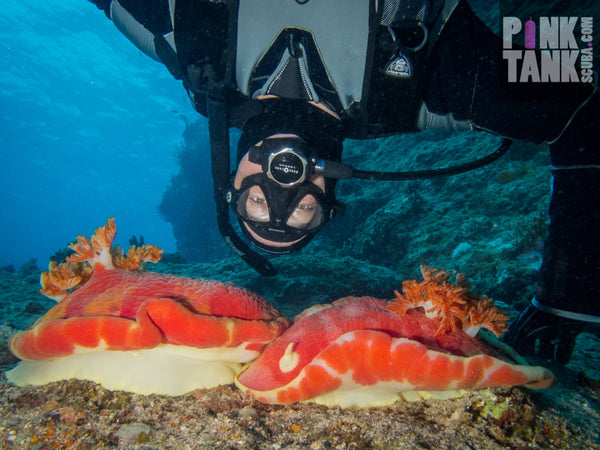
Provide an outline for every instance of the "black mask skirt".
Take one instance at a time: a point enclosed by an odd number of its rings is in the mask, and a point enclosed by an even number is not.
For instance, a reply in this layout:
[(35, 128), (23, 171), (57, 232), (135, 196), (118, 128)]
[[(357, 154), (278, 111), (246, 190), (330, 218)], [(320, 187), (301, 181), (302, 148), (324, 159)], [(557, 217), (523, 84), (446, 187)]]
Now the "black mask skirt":
[[(325, 224), (329, 220), (336, 214), (335, 206), (319, 187), (312, 183), (307, 181), (291, 187), (283, 187), (271, 179), (264, 173), (260, 173), (245, 177), (239, 190), (232, 190), (231, 203), (245, 235), (257, 246), (263, 250), (273, 253), (286, 253), (295, 251), (307, 244)], [(295, 210), (299, 207), (302, 199), (308, 195), (314, 197), (314, 214), (307, 223), (295, 226), (290, 223)], [(254, 185), (261, 189), (266, 205), (265, 217), (253, 217), (251, 212), (248, 212), (247, 203), (255, 200), (249, 198), (250, 190)], [(251, 235), (245, 225), (262, 238), (279, 243), (290, 243), (290, 245), (280, 247), (272, 246), (256, 241), (255, 237)]]

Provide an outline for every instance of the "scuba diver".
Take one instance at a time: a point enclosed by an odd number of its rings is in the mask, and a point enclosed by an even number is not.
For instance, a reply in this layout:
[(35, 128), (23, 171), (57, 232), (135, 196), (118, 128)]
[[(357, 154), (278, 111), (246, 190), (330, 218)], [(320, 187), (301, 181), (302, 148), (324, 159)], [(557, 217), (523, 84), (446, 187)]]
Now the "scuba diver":
[[(269, 253), (289, 253), (304, 247), (328, 221), (344, 213), (344, 205), (335, 198), (335, 182), (341, 178), (401, 180), (447, 176), (476, 168), (495, 160), (507, 151), (512, 139), (549, 143), (553, 173), (549, 234), (545, 244), (539, 289), (532, 303), (511, 326), (505, 338), (516, 350), (567, 364), (579, 332), (599, 329), (600, 230), (600, 152), (595, 125), (600, 123), (600, 102), (595, 83), (511, 83), (506, 76), (510, 61), (503, 58), (503, 42), (474, 13), (465, 0), (328, 0), (277, 0), (242, 0), (92, 0), (127, 38), (146, 54), (163, 63), (174, 77), (181, 80), (196, 110), (208, 118), (215, 197), (219, 228), (226, 242), (251, 266), (265, 276), (277, 273), (266, 257), (252, 250), (233, 228), (228, 215), (231, 207), (248, 242)], [(457, 166), (419, 172), (372, 172), (355, 169), (340, 162), (345, 138), (362, 139), (422, 130), (430, 128), (489, 131), (504, 138), (501, 146), (482, 159)], [(229, 129), (240, 129), (235, 176), (231, 175)]]

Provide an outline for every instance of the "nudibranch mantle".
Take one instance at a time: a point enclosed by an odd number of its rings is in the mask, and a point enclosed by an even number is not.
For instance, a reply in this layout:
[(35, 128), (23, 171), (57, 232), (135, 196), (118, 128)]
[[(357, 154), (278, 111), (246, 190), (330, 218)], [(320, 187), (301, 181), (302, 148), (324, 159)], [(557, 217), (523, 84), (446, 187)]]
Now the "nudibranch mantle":
[(80, 235), (71, 247), (76, 253), (59, 265), (52, 263), (49, 270), (41, 275), (42, 292), (59, 302), (27, 331), (15, 333), (9, 340), (9, 349), (23, 361), (7, 374), (8, 380), (18, 385), (39, 384), (70, 378), (90, 379), (110, 388), (140, 393), (157, 393), (177, 395), (196, 389), (231, 383), (243, 364), (256, 358), (264, 347), (278, 337), (291, 322), (260, 296), (230, 284), (136, 270), (146, 262), (157, 262), (163, 251), (154, 246), (132, 247), (125, 256), (118, 247), (111, 247), (116, 231), (114, 219), (110, 218), (105, 226), (98, 228), (90, 240)]
[[(504, 361), (495, 351), (467, 333), (463, 328), (483, 326), (497, 332), (505, 327), (502, 316), (495, 308), (487, 312), (477, 305), (465, 288), (448, 283), (447, 277), (422, 269), (436, 278), (427, 278), (422, 286), (429, 286), (429, 295), (433, 292), (432, 280), (444, 288), (436, 290), (436, 295), (443, 295), (444, 291), (452, 292), (450, 307), (438, 315), (434, 310), (424, 311), (422, 305), (408, 304), (404, 296), (391, 302), (368, 297), (340, 299), (332, 304), (313, 307), (298, 316), (294, 324), (264, 350), (260, 357), (243, 368), (236, 378), (236, 386), (263, 402), (284, 404), (307, 400), (346, 407), (379, 406), (392, 403), (401, 398), (412, 400), (429, 396), (444, 398), (460, 395), (465, 389), (507, 385), (522, 385), (535, 389), (543, 389), (554, 384), (554, 376), (545, 368), (514, 364)], [(428, 298), (426, 302), (440, 303), (439, 299)], [(483, 301), (489, 308), (492, 301), (484, 297)], [(426, 296), (421, 290), (417, 297), (420, 301)], [(457, 291), (461, 293), (462, 300), (456, 298)]]

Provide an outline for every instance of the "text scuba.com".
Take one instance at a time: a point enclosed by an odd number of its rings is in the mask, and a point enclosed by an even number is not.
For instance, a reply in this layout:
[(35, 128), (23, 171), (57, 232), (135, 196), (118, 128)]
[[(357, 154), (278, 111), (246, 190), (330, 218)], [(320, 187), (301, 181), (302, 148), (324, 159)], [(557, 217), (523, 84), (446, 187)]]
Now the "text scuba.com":
[[(577, 82), (590, 83), (594, 82), (593, 61), (593, 17), (539, 17), (537, 21), (530, 19), (523, 23), (518, 17), (503, 17), (502, 35), (503, 39), (503, 57), (507, 62), (507, 82), (512, 83), (519, 82), (523, 83), (532, 82), (536, 83), (551, 82)], [(520, 39), (525, 45), (513, 49), (515, 38)]]

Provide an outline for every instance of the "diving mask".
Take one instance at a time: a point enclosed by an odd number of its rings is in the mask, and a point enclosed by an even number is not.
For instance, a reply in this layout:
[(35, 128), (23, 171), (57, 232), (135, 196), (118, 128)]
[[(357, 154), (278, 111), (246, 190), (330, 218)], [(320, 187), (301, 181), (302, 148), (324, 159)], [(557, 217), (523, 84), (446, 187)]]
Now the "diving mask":
[(326, 195), (321, 188), (309, 181), (298, 182), (291, 186), (282, 186), (279, 182), (275, 181), (266, 173), (262, 172), (246, 177), (243, 181), (240, 189), (231, 190), (230, 202), (246, 236), (260, 248), (266, 251), (276, 253), (285, 253), (297, 250), (307, 244), (322, 227), (332, 218), (343, 213), (343, 205)]

